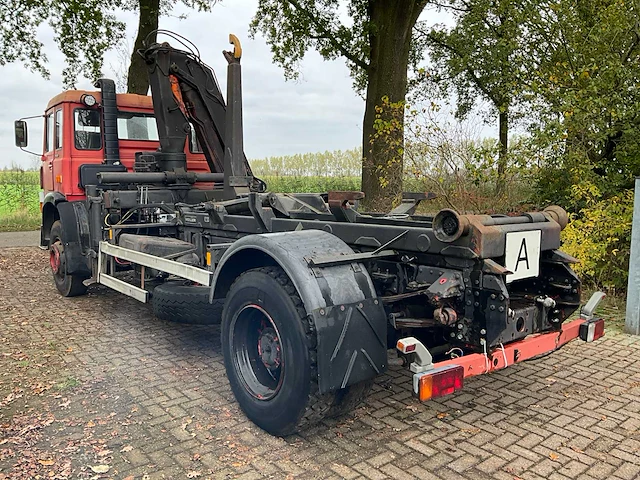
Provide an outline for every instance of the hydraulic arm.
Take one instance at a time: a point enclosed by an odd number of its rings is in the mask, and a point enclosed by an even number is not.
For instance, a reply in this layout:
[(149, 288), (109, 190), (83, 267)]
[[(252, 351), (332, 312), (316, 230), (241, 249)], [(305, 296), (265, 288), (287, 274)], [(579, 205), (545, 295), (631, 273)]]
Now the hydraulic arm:
[(160, 144), (159, 169), (184, 168), (183, 154), (185, 142), (192, 124), (212, 173), (224, 173), (224, 199), (233, 199), (252, 190), (262, 190), (261, 182), (254, 178), (243, 149), (241, 70), (241, 49), (239, 41), (234, 35), (230, 35), (230, 41), (234, 46), (233, 52), (222, 52), (228, 62), (228, 73), (227, 106), (212, 70), (200, 60), (196, 53), (174, 48), (167, 43), (154, 43), (141, 52), (149, 67), (149, 76)]

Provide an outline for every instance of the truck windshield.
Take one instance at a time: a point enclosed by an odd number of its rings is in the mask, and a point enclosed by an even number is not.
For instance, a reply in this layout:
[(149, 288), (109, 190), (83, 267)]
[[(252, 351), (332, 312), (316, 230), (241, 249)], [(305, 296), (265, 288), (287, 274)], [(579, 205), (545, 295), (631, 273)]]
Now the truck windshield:
[(132, 140), (155, 141), (159, 140), (155, 118), (151, 115), (134, 112), (126, 112), (120, 111), (118, 114), (118, 138), (121, 140)]

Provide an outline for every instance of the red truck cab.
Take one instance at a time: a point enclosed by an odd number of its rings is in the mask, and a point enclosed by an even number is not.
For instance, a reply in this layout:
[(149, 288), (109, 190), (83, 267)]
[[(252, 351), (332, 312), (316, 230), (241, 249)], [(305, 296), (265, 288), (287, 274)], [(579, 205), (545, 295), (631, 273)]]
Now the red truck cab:
[[(102, 118), (100, 108), (101, 96), (100, 92), (75, 90), (60, 93), (49, 101), (45, 114), (45, 129), (41, 170), (41, 184), (45, 197), (51, 192), (60, 192), (68, 202), (85, 198), (85, 193), (79, 182), (79, 167), (85, 164), (102, 164), (105, 157)], [(118, 118), (118, 134), (121, 165), (132, 171), (136, 152), (157, 150), (159, 143), (151, 97), (132, 94), (117, 94)], [(210, 172), (208, 165), (192, 134), (184, 148), (187, 156), (187, 170), (197, 172)]]
[[(47, 246), (50, 227), (56, 219), (57, 212), (55, 205), (61, 201), (76, 201), (86, 198), (80, 175), (80, 167), (87, 164), (102, 165), (106, 159), (104, 125), (100, 91), (69, 90), (61, 93), (50, 100), (44, 114), (43, 152), (40, 174), (42, 192), (41, 199), (42, 216), (41, 245)], [(153, 151), (160, 147), (151, 96), (131, 94), (116, 94), (117, 119), (120, 168), (132, 171), (136, 152)], [(211, 172), (205, 157), (192, 131), (185, 143), (185, 152), (187, 160), (187, 170), (195, 172)]]

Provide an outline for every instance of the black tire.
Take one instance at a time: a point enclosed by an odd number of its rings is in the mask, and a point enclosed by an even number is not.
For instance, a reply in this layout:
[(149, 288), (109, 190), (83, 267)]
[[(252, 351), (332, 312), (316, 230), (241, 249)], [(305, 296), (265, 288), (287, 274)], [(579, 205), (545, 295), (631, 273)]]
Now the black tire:
[(330, 418), (346, 415), (359, 406), (367, 397), (374, 383), (374, 380), (368, 380), (349, 386), (336, 392), (334, 401), (327, 415)]
[(152, 304), (154, 315), (160, 319), (178, 323), (207, 325), (220, 323), (224, 300), (215, 299), (213, 303), (209, 303), (210, 288), (204, 286), (188, 285), (178, 282), (166, 282), (155, 287), (152, 293)]
[(50, 232), (49, 248), (50, 256), (50, 263), (55, 284), (60, 294), (65, 297), (70, 297), (79, 296), (85, 294), (87, 289), (83, 282), (87, 277), (83, 275), (69, 274), (66, 273), (66, 264), (64, 252), (64, 246), (61, 239), (63, 226), (59, 220), (53, 223)]
[(232, 390), (240, 406), (250, 420), (272, 435), (285, 436), (329, 417), (345, 413), (362, 399), (363, 389), (357, 385), (334, 392), (319, 394), (317, 380), (316, 348), (317, 344), (315, 333), (297, 291), (283, 270), (278, 267), (267, 267), (248, 271), (238, 277), (228, 293), (222, 316), (222, 346), (226, 370)]

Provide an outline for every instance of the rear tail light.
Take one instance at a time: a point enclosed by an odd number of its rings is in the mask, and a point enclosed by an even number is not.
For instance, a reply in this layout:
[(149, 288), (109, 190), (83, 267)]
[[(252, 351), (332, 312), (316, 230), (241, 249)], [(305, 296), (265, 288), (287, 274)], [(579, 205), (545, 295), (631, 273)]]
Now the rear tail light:
[(579, 332), (579, 337), (584, 341), (588, 342), (592, 342), (600, 338), (604, 335), (604, 319), (595, 319), (585, 322), (580, 325)]
[(418, 397), (421, 402), (451, 394), (463, 388), (464, 372), (464, 367), (457, 365), (449, 365), (425, 372), (414, 374), (413, 379), (414, 395)]

